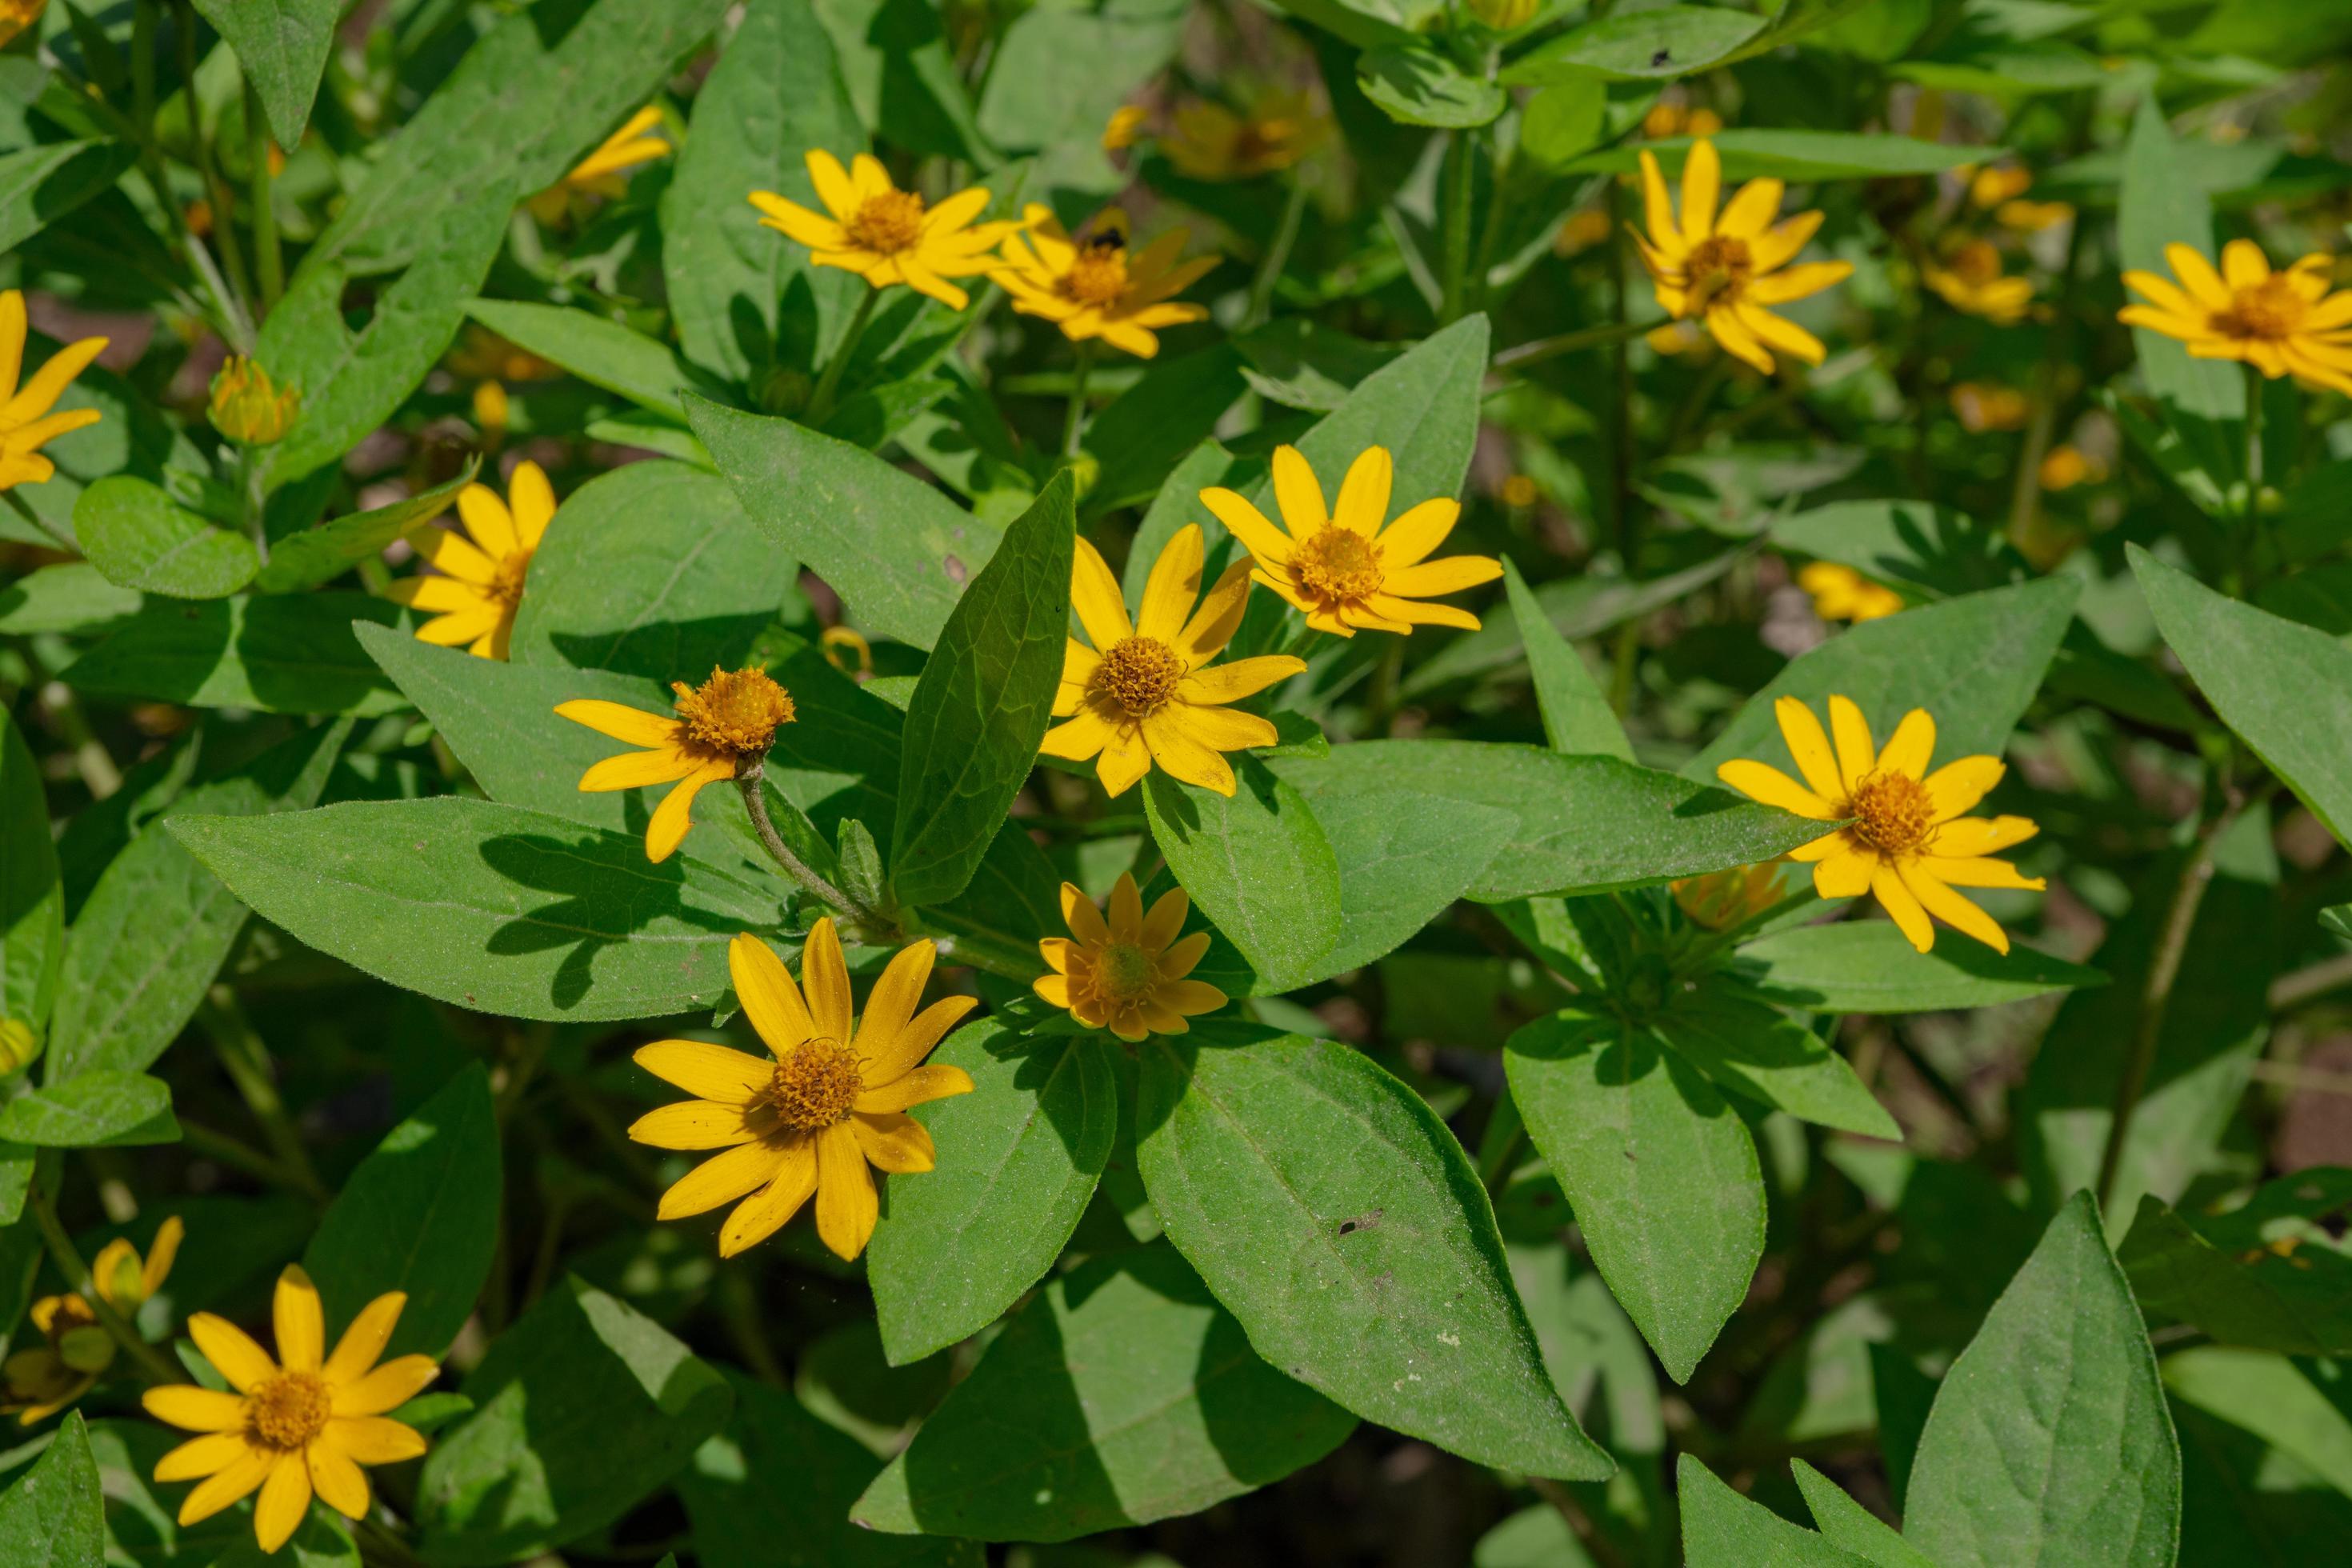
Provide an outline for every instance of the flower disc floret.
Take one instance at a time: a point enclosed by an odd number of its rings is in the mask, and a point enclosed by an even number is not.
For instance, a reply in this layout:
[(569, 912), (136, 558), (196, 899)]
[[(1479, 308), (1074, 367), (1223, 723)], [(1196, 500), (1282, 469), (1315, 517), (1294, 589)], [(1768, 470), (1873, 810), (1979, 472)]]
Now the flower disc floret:
[(852, 240), (858, 246), (891, 257), (913, 247), (920, 237), (925, 207), (919, 194), (893, 189), (867, 197), (843, 226)]
[(1311, 596), (1335, 601), (1361, 601), (1379, 592), (1384, 583), (1378, 554), (1370, 538), (1348, 529), (1328, 524), (1298, 549), (1293, 567), (1298, 585)]
[(1095, 673), (1095, 683), (1117, 701), (1128, 714), (1139, 720), (1160, 710), (1174, 694), (1186, 671), (1183, 660), (1165, 643), (1155, 637), (1134, 636), (1120, 639), (1105, 653)]
[(698, 688), (673, 681), (676, 711), (688, 741), (696, 745), (738, 757), (763, 755), (772, 744), (776, 729), (795, 718), (795, 707), (789, 694), (762, 670), (752, 667), (731, 672), (715, 667), (710, 677)]
[(332, 1393), (318, 1373), (290, 1370), (259, 1383), (247, 1394), (247, 1436), (251, 1442), (284, 1452), (300, 1449), (324, 1430), (332, 1412)]
[(1902, 773), (1873, 773), (1865, 776), (1856, 788), (1850, 804), (1855, 819), (1852, 831), (1885, 854), (1899, 855), (1916, 851), (1934, 829), (1932, 803), (1922, 783)]
[(774, 1070), (768, 1093), (782, 1123), (801, 1132), (817, 1131), (845, 1120), (865, 1088), (856, 1058), (844, 1044), (826, 1036), (808, 1040), (780, 1060)]

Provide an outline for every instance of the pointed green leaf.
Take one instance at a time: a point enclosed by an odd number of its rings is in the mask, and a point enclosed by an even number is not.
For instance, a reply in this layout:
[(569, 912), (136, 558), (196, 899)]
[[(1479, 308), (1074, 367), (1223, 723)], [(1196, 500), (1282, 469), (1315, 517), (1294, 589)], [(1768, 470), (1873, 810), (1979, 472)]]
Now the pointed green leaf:
[(352, 637), (352, 623), (362, 619), (390, 626), (402, 618), (399, 605), (356, 593), (242, 596), (189, 604), (149, 603), (60, 672), (60, 679), (77, 689), (206, 708), (236, 708), (284, 713), (377, 715), (399, 708), (400, 700)]
[(1719, 1087), (1804, 1121), (1868, 1137), (1899, 1142), (1902, 1130), (1865, 1087), (1845, 1058), (1810, 1029), (1766, 1005), (1705, 985), (1675, 998), (1655, 1023), (1658, 1036), (1696, 1065)]
[(679, 392), (699, 381), (697, 374), (666, 345), (619, 322), (581, 309), (524, 301), (474, 300), (467, 308), (467, 314), (517, 346), (643, 408), (682, 421)]
[(1342, 928), (1338, 859), (1302, 792), (1253, 757), (1235, 757), (1236, 792), (1230, 797), (1179, 781), (1155, 767), (1140, 790), (1154, 839), (1181, 886), (1255, 970), (1258, 994), (1287, 991), (1328, 973), (1319, 962), (1332, 948)]
[(175, 1142), (181, 1134), (171, 1110), (171, 1092), (163, 1081), (142, 1073), (94, 1069), (28, 1092), (0, 1106), (0, 1140), (38, 1147), (76, 1148)]
[[(2122, 266), (2179, 281), (2164, 253), (2169, 244), (2183, 244), (2211, 259), (2212, 223), (2206, 186), (2180, 176), (2179, 155), (2159, 103), (2151, 94), (2142, 99), (2126, 143), (2117, 218), (2117, 237)], [(2192, 358), (2181, 342), (2146, 328), (2132, 329), (2142, 374), (2170, 426), (2186, 441), (2203, 470), (2228, 484), (2242, 468), (2242, 441), (2228, 429), (2246, 417), (2244, 374), (2241, 365), (2226, 361)]]
[(34, 145), (0, 155), (0, 251), (13, 252), (41, 231), (113, 187), (138, 157), (135, 146), (128, 142), (81, 141)]
[(291, 149), (301, 143), (331, 46), (341, 7), (341, 0), (195, 0), (195, 8), (234, 48), (245, 78), (259, 96), (273, 140), (281, 148)]
[(104, 1499), (82, 1415), (70, 1411), (38, 1460), (0, 1497), (0, 1559), (15, 1568), (102, 1568), (106, 1556)]
[(1780, 1005), (1822, 1013), (1891, 1014), (1990, 1006), (2057, 991), (2105, 985), (2106, 974), (2017, 944), (2005, 955), (1974, 941), (1947, 937), (1927, 953), (1918, 952), (1889, 921), (1855, 920), (1780, 930), (1739, 947), (1728, 971), (1743, 986)]
[(2323, 1166), (2269, 1181), (2242, 1205), (2219, 1213), (2201, 1207), (2177, 1212), (2152, 1195), (2142, 1195), (2137, 1215), (2117, 1253), (2144, 1312), (2192, 1324), (2220, 1343), (2306, 1355), (2352, 1354), (2352, 1253), (2327, 1226), (2352, 1203), (2352, 1172)]
[(1864, 1508), (1834, 1482), (1801, 1458), (1790, 1461), (1795, 1479), (1820, 1531), (1827, 1542), (1880, 1568), (1936, 1568), (1934, 1562), (1907, 1543), (1895, 1530)]
[(1514, 563), (1506, 558), (1504, 568), (1512, 612), (1525, 647), (1548, 741), (1552, 750), (1566, 754), (1601, 754), (1631, 763), (1634, 759), (1622, 725), (1574, 647), (1560, 635), (1542, 611)]
[(362, 562), (378, 556), (394, 542), (444, 512), (478, 473), (478, 459), (470, 459), (462, 472), (446, 482), (384, 507), (352, 513), (273, 542), (269, 559), (253, 581), (257, 592), (267, 594), (292, 593), (332, 581)]
[(1683, 1547), (1687, 1568), (1866, 1568), (1871, 1560), (1848, 1552), (1735, 1491), (1691, 1454), (1680, 1455), (1676, 1467)]

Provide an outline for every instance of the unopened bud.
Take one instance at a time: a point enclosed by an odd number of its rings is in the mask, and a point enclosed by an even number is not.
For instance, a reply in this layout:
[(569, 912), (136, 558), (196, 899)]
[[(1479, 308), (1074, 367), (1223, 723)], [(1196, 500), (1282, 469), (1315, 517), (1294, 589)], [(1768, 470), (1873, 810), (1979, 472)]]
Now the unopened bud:
[(28, 1022), (16, 1018), (0, 1019), (0, 1074), (15, 1072), (26, 1067), (39, 1057), (44, 1042)]
[(215, 428), (230, 440), (250, 447), (269, 446), (282, 439), (292, 426), (300, 408), (299, 394), (290, 386), (279, 387), (262, 366), (247, 357), (230, 355), (212, 381), (208, 416)]
[(1530, 22), (1540, 8), (1539, 0), (1468, 0), (1468, 8), (1475, 18), (1490, 29), (1499, 32), (1515, 31)]

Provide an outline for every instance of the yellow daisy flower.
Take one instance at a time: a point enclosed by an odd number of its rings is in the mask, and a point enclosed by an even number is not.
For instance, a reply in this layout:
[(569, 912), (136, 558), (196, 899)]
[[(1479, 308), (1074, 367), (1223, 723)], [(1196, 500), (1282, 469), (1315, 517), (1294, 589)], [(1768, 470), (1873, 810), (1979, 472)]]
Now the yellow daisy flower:
[(1738, 926), (1770, 909), (1781, 900), (1777, 860), (1714, 872), (1672, 881), (1668, 886), (1675, 904), (1695, 925), (1717, 932)]
[(625, 194), (627, 176), (648, 163), (669, 156), (674, 150), (667, 139), (651, 133), (663, 122), (660, 110), (655, 105), (643, 107), (553, 186), (531, 197), (530, 211), (543, 222), (553, 223), (562, 216), (573, 196), (615, 199)]
[(1000, 264), (992, 253), (1021, 225), (1008, 221), (975, 223), (992, 199), (986, 188), (968, 188), (929, 208), (917, 192), (897, 190), (881, 161), (866, 153), (857, 154), (847, 171), (829, 152), (813, 148), (804, 158), (817, 195), (831, 216), (816, 213), (772, 192), (753, 192), (749, 200), (764, 215), (761, 223), (811, 248), (813, 264), (856, 272), (877, 289), (902, 283), (960, 311), (969, 304), (968, 292), (947, 279), (982, 275)]
[(1823, 214), (1810, 211), (1776, 224), (1785, 184), (1771, 177), (1750, 180), (1718, 214), (1720, 160), (1710, 141), (1699, 140), (1691, 146), (1681, 181), (1679, 220), (1654, 153), (1641, 151), (1647, 234), (1633, 230), (1661, 307), (1677, 318), (1701, 321), (1721, 347), (1766, 374), (1773, 370), (1772, 349), (1818, 365), (1826, 349), (1813, 335), (1765, 308), (1806, 298), (1841, 282), (1853, 272), (1845, 262), (1820, 262), (1787, 267), (1819, 228)]
[(1178, 887), (1159, 897), (1146, 914), (1133, 876), (1123, 871), (1111, 891), (1106, 918), (1075, 884), (1063, 883), (1060, 902), (1071, 937), (1042, 939), (1039, 951), (1053, 972), (1032, 983), (1036, 994), (1092, 1029), (1107, 1027), (1121, 1039), (1139, 1043), (1151, 1034), (1174, 1035), (1188, 1032), (1187, 1017), (1214, 1012), (1229, 998), (1214, 986), (1187, 977), (1211, 945), (1207, 931), (1180, 936), (1189, 908), (1189, 896)]
[(306, 1516), (313, 1495), (350, 1519), (364, 1518), (371, 1507), (370, 1486), (360, 1467), (397, 1463), (423, 1455), (427, 1443), (415, 1430), (385, 1415), (430, 1385), (439, 1370), (433, 1357), (414, 1353), (377, 1365), (405, 1303), (404, 1292), (387, 1292), (362, 1308), (328, 1354), (320, 1294), (299, 1266), (289, 1266), (278, 1280), (273, 1309), (277, 1360), (226, 1319), (196, 1313), (188, 1323), (190, 1336), (235, 1392), (177, 1384), (151, 1389), (142, 1396), (146, 1411), (162, 1422), (203, 1434), (163, 1455), (153, 1472), (156, 1482), (199, 1480), (183, 1502), (176, 1519), (184, 1528), (219, 1512), (259, 1489), (254, 1525), (261, 1551), (273, 1553), (288, 1541)]
[(45, 12), (47, 0), (0, 0), (0, 45), (5, 45), (39, 20)]
[(2319, 253), (2305, 256), (2285, 270), (2274, 272), (2260, 247), (2241, 237), (2225, 246), (2220, 272), (2194, 247), (2178, 242), (2166, 247), (2166, 258), (2179, 284), (2147, 271), (2131, 270), (2122, 275), (2126, 286), (2153, 303), (2128, 305), (2117, 314), (2121, 322), (2151, 330), (2184, 342), (2194, 358), (2240, 360), (2273, 380), (2289, 374), (2352, 395), (2352, 290), (2329, 292), (2330, 258)]
[(0, 291), (0, 491), (20, 484), (46, 482), (55, 475), (55, 464), (38, 450), (47, 441), (100, 422), (101, 416), (95, 408), (52, 413), (53, 406), (72, 382), (109, 344), (107, 337), (83, 338), (58, 350), (28, 380), (19, 381), (28, 332), (27, 313), (21, 290)]
[(1816, 615), (1825, 620), (1842, 620), (1860, 623), (1891, 615), (1906, 607), (1902, 596), (1843, 563), (1822, 561), (1807, 564), (1797, 575), (1798, 585), (1811, 596)]
[(1972, 238), (1958, 246), (1942, 265), (1930, 264), (1924, 268), (1924, 279), (1930, 289), (1956, 309), (2005, 326), (2023, 320), (2031, 307), (2033, 285), (2024, 278), (2003, 275), (2000, 253), (1991, 243)]
[[(28, 1316), (44, 1342), (12, 1353), (0, 1365), (0, 1381), (5, 1381), (6, 1400), (0, 1412), (16, 1412), (21, 1426), (31, 1426), (80, 1398), (112, 1364), (118, 1348), (83, 1294), (70, 1293), (43, 1298), (32, 1303)], [(100, 1298), (127, 1320), (134, 1315), (167, 1279), (184, 1233), (183, 1222), (174, 1215), (162, 1222), (144, 1260), (128, 1238), (117, 1237), (100, 1250), (91, 1267), (91, 1281)]]
[(1456, 592), (1499, 578), (1501, 564), (1494, 558), (1468, 555), (1426, 560), (1454, 529), (1461, 511), (1455, 500), (1439, 497), (1412, 506), (1384, 527), (1393, 480), (1393, 458), (1384, 447), (1367, 447), (1349, 467), (1334, 508), (1327, 512), (1323, 492), (1307, 459), (1293, 447), (1277, 447), (1272, 464), (1276, 499), (1288, 532), (1276, 529), (1255, 505), (1234, 491), (1220, 488), (1202, 490), (1200, 500), (1251, 552), (1257, 579), (1305, 614), (1308, 626), (1346, 637), (1363, 628), (1407, 634), (1418, 624), (1478, 629), (1477, 616), (1454, 606), (1426, 602), (1428, 596)]
[(928, 1131), (905, 1113), (912, 1106), (972, 1090), (964, 1069), (922, 1060), (976, 1002), (970, 996), (951, 996), (916, 1012), (936, 957), (932, 942), (917, 942), (897, 953), (876, 984), (854, 1033), (850, 978), (833, 921), (824, 918), (812, 928), (803, 949), (802, 987), (766, 943), (745, 932), (730, 943), (730, 973), (744, 1014), (773, 1056), (764, 1058), (714, 1044), (668, 1039), (640, 1047), (633, 1058), (643, 1068), (698, 1098), (652, 1110), (628, 1128), (632, 1140), (668, 1150), (725, 1150), (667, 1189), (657, 1206), (660, 1220), (682, 1218), (745, 1198), (723, 1224), (719, 1255), (732, 1257), (773, 1235), (814, 1195), (818, 1235), (844, 1260), (860, 1256), (877, 1221), (878, 1201), (870, 1168), (908, 1175), (933, 1170), (936, 1152)]
[(1815, 890), (1828, 900), (1873, 894), (1919, 952), (1928, 952), (1935, 938), (1930, 914), (2005, 954), (2010, 943), (2000, 925), (1953, 889), (1959, 887), (2042, 889), (2045, 880), (2021, 877), (2009, 862), (1987, 858), (2032, 837), (2038, 826), (2021, 816), (1965, 816), (2001, 778), (2005, 765), (1990, 754), (1962, 758), (1927, 773), (1937, 734), (1933, 719), (1922, 709), (1906, 713), (1884, 750), (1877, 750), (1860, 708), (1843, 696), (1832, 696), (1828, 704), (1836, 749), (1813, 712), (1800, 700), (1783, 696), (1774, 705), (1779, 726), (1805, 781), (1801, 784), (1769, 764), (1743, 758), (1720, 764), (1717, 778), (1753, 799), (1816, 820), (1850, 823), (1790, 853), (1789, 859), (1813, 864)]
[(1114, 152), (1131, 147), (1139, 138), (1147, 119), (1146, 111), (1139, 106), (1124, 105), (1111, 112), (1100, 140), (1100, 145), (1105, 152)]
[(2038, 232), (2073, 219), (2074, 207), (2063, 202), (2032, 202), (2021, 198), (2033, 183), (2031, 173), (2014, 165), (1986, 168), (1977, 172), (1969, 182), (1969, 202), (1976, 208), (1993, 211), (1996, 220), (2005, 227), (2022, 233)]
[(443, 646), (468, 645), (474, 656), (506, 659), (530, 564), (558, 505), (550, 482), (538, 464), (524, 460), (512, 474), (506, 501), (487, 485), (470, 484), (460, 492), (457, 504), (465, 532), (425, 526), (409, 537), (420, 555), (440, 574), (404, 578), (387, 586), (384, 597), (436, 615), (416, 630), (418, 639)]
[(1188, 236), (1185, 228), (1173, 229), (1139, 252), (1129, 249), (1129, 221), (1121, 209), (1108, 209), (1097, 219), (1083, 240), (1073, 240), (1045, 205), (1032, 203), (1024, 211), (1026, 232), (1006, 237), (1002, 254), (1005, 267), (992, 275), (1008, 292), (1017, 311), (1054, 321), (1073, 342), (1097, 339), (1140, 358), (1154, 357), (1160, 345), (1153, 329), (1207, 320), (1207, 307), (1171, 299), (1221, 262), (1217, 256), (1205, 256), (1179, 263)]
[(1092, 646), (1068, 638), (1064, 669), (1052, 713), (1067, 721), (1045, 734), (1040, 754), (1080, 762), (1097, 757), (1097, 775), (1110, 795), (1121, 795), (1157, 764), (1176, 779), (1232, 796), (1236, 781), (1222, 752), (1276, 743), (1279, 734), (1267, 719), (1225, 707), (1305, 669), (1304, 661), (1290, 656), (1261, 656), (1211, 667), (1242, 623), (1251, 572), (1245, 562), (1231, 565), (1203, 597), (1199, 587), (1205, 550), (1199, 525), (1181, 528), (1165, 546), (1148, 577), (1139, 614), (1131, 623), (1117, 580), (1097, 551), (1084, 538), (1076, 541), (1072, 593), (1073, 606)]
[(609, 758), (587, 769), (577, 788), (596, 793), (675, 783), (648, 821), (646, 842), (649, 862), (659, 863), (675, 852), (689, 828), (692, 800), (709, 784), (739, 776), (746, 765), (765, 756), (777, 728), (795, 719), (794, 703), (787, 691), (756, 667), (730, 672), (714, 668), (710, 678), (697, 689), (674, 681), (675, 718), (667, 718), (604, 700), (573, 700), (556, 706), (556, 714), (642, 750)]
[(2086, 483), (2105, 479), (2106, 473), (2105, 465), (2070, 444), (2061, 444), (2045, 455), (2038, 470), (2039, 482), (2046, 491), (2062, 491)]
[(1268, 95), (1246, 117), (1213, 101), (1195, 100), (1175, 110), (1171, 132), (1160, 140), (1160, 150), (1181, 174), (1205, 181), (1230, 181), (1249, 178), (1294, 166), (1324, 141), (1330, 122), (1305, 91), (1286, 91)]

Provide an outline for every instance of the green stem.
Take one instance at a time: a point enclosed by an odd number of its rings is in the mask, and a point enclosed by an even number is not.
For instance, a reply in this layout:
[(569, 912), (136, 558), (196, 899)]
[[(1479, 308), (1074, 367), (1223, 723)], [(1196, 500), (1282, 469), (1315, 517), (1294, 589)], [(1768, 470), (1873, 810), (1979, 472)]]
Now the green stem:
[(257, 90), (248, 77), (246, 83), (245, 107), (250, 174), (250, 200), (258, 279), (260, 316), (266, 318), (284, 291), (284, 263), (274, 199), (274, 180), (270, 154), (272, 144), (265, 130), (266, 121)]
[(1080, 440), (1086, 419), (1087, 384), (1096, 355), (1097, 343), (1091, 339), (1077, 345), (1072, 385), (1065, 417), (1060, 452), (1066, 459), (1076, 458), (1080, 449)]
[(259, 1124), (278, 1161), (310, 1192), (324, 1192), (298, 1131), (276, 1088), (268, 1048), (243, 1011), (231, 987), (215, 984), (198, 1013), (198, 1020), (213, 1039), (220, 1061)]
[(58, 1220), (53, 1195), (37, 1178), (27, 1194), (27, 1205), (50, 1254), (69, 1289), (84, 1297), (100, 1325), (138, 1364), (152, 1384), (182, 1384), (189, 1380), (139, 1334), (126, 1318), (98, 1290), (87, 1265)]
[(192, 163), (203, 185), (215, 216), (213, 232), (218, 240), (222, 265), (226, 273), (228, 292), (239, 321), (247, 324), (255, 318), (247, 303), (254, 296), (236, 237), (234, 197), (212, 160), (197, 89), (196, 16), (189, 0), (180, 0), (175, 10), (184, 89), (188, 107)]
[(1272, 313), (1274, 297), (1302, 226), (1307, 190), (1294, 170), (1290, 174), (1285, 207), (1273, 240), (1262, 256), (1249, 291), (1247, 309), (1241, 327), (1244, 332), (1266, 321)]
[(1463, 314), (1470, 250), (1475, 155), (1475, 134), (1469, 131), (1449, 132), (1445, 205), (1442, 233), (1440, 326), (1449, 325)]
[(178, 1117), (183, 1141), (193, 1152), (266, 1182), (296, 1190), (323, 1205), (329, 1197), (323, 1189), (236, 1137), (191, 1121), (184, 1114)]
[(765, 804), (762, 785), (763, 762), (755, 760), (735, 780), (757, 837), (780, 867), (804, 889), (848, 920), (879, 934), (891, 929), (891, 923), (845, 892), (810, 867), (782, 839), (773, 825)]
[(803, 422), (811, 427), (820, 427), (834, 410), (834, 401), (845, 372), (876, 310), (881, 290), (869, 286), (864, 292), (838, 349), (823, 372), (808, 405)]
[(2250, 525), (2259, 511), (2260, 496), (2264, 479), (2263, 425), (2264, 404), (2263, 374), (2250, 363), (2244, 370), (2246, 388), (2246, 491), (2243, 514)]

